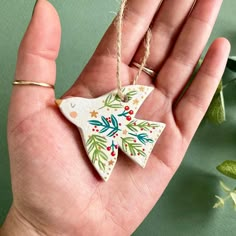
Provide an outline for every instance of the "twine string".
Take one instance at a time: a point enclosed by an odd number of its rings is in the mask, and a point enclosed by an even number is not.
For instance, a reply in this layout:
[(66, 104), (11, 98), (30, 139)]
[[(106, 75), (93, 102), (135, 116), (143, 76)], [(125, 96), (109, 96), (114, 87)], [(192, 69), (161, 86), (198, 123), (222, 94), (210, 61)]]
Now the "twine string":
[[(117, 22), (117, 69), (116, 73), (117, 83), (117, 94), (120, 98), (123, 101), (127, 101), (126, 96), (122, 91), (122, 82), (120, 77), (121, 73), (122, 53), (122, 30), (124, 14), (125, 9), (127, 1), (128, 0), (122, 0), (119, 12), (118, 11)], [(144, 51), (144, 56), (142, 59), (139, 70), (137, 74), (134, 79), (133, 84), (135, 85), (137, 82), (140, 76), (142, 71), (146, 64), (148, 58), (150, 54), (150, 44), (152, 35), (150, 30), (149, 28), (145, 36), (144, 45), (145, 53)]]
[(138, 72), (134, 79), (133, 84), (134, 85), (136, 85), (137, 82), (141, 74), (141, 73), (146, 65), (147, 59), (149, 58), (150, 52), (150, 48), (151, 38), (152, 36), (151, 29), (149, 28), (145, 36), (144, 49), (145, 47), (144, 56), (141, 61), (140, 67)]

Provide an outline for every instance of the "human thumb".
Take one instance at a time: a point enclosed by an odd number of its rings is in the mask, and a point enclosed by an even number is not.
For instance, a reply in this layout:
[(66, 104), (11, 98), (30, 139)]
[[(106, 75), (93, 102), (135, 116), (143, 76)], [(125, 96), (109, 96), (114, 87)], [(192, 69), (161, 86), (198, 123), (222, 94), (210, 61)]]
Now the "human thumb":
[[(53, 6), (46, 0), (38, 0), (36, 3), (31, 20), (19, 48), (15, 76), (16, 81), (43, 83), (54, 85), (56, 78), (56, 65), (55, 61), (58, 55), (59, 51), (61, 36), (61, 28), (58, 14)], [(54, 102), (54, 92), (53, 88), (50, 88), (32, 85), (26, 85), (21, 83), (21, 85), (14, 85), (11, 100), (9, 111), (9, 124), (8, 128), (12, 130), (29, 117), (48, 106)]]

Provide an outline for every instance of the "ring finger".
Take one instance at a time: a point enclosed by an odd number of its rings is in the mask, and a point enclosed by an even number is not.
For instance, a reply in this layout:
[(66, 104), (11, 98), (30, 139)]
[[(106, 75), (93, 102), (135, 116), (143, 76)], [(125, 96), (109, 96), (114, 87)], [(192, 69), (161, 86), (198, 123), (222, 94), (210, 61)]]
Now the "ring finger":
[[(176, 39), (184, 23), (186, 18), (191, 10), (195, 0), (185, 1), (187, 0), (180, 0), (176, 1), (170, 0), (164, 0), (160, 9), (153, 21), (151, 28), (152, 33), (151, 48), (151, 53), (146, 63), (147, 67), (155, 71), (159, 71), (163, 63), (164, 62), (173, 46)], [(145, 49), (143, 44), (141, 44), (135, 55), (133, 59), (134, 62), (141, 63), (142, 58), (144, 54)]]

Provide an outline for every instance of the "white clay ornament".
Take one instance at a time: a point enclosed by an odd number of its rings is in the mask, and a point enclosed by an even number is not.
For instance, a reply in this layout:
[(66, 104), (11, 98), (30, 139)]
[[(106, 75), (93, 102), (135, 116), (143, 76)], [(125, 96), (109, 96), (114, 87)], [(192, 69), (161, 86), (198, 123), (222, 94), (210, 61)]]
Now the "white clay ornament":
[(155, 144), (165, 127), (164, 123), (141, 120), (135, 118), (136, 113), (147, 97), (152, 92), (153, 88), (139, 85), (131, 85), (129, 86), (123, 87), (122, 93), (126, 95), (128, 102), (122, 102), (118, 95), (116, 90), (95, 99), (89, 99), (78, 97), (55, 100), (61, 111), (67, 119), (79, 128), (86, 151), (91, 162), (103, 180), (107, 181), (109, 178), (116, 163), (118, 155), (118, 150), (119, 148), (130, 158), (142, 167), (144, 168)]

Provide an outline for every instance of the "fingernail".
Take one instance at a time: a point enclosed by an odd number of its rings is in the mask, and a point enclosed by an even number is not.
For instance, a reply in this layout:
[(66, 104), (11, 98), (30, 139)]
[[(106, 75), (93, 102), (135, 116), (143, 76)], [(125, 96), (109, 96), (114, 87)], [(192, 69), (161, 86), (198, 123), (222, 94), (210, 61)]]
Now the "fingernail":
[(37, 4), (38, 0), (36, 0), (33, 10), (32, 15), (33, 17), (35, 10), (35, 8)]

